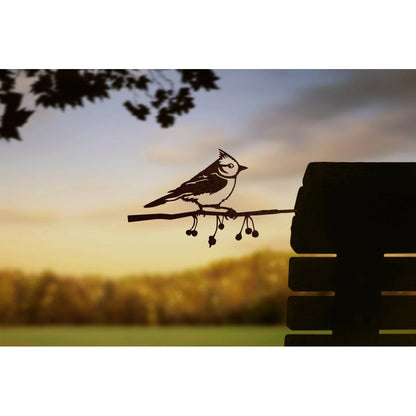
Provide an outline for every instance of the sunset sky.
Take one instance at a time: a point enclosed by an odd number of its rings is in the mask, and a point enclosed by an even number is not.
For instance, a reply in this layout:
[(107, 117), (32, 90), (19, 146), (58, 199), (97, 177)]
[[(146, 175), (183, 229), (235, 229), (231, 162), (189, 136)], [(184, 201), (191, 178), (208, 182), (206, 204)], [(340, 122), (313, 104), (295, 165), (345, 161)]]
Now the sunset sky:
[(228, 220), (225, 229), (217, 234), (217, 245), (208, 249), (208, 237), (214, 230), (214, 217), (201, 218), (197, 238), (187, 237), (184, 232), (192, 223), (191, 219), (127, 223), (127, 215), (157, 212), (179, 212), (196, 208), (192, 203), (175, 202), (148, 210), (142, 206), (193, 176), (216, 159), (220, 147), (249, 168), (239, 175), (235, 191), (226, 204), (239, 211), (255, 209), (292, 208), (307, 164), (313, 161), (416, 161), (416, 71), (256, 70), (219, 70), (219, 91), (196, 93), (196, 109), (177, 119), (173, 128), (162, 129), (153, 121), (141, 122), (135, 119), (123, 108), (122, 103), (131, 93), (114, 94), (111, 99), (76, 110), (38, 110), (21, 131), (22, 142), (0, 140), (0, 268), (15, 268), (35, 273), (47, 269), (74, 275), (97, 274), (108, 276), (119, 276), (131, 273), (170, 271), (199, 266), (224, 257), (237, 257), (262, 248), (289, 250), (291, 215), (257, 217), (256, 224), (261, 236), (257, 239), (245, 236), (238, 243), (234, 238), (241, 226), (241, 220)]

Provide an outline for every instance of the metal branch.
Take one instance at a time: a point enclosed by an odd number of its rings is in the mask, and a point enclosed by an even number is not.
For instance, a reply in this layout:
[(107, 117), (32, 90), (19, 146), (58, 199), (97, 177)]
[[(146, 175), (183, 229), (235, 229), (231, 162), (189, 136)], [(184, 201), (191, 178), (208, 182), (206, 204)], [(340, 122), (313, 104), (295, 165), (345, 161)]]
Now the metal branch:
[(276, 209), (272, 209), (268, 210), (251, 211), (241, 212), (233, 212), (230, 214), (226, 212), (216, 211), (202, 210), (192, 211), (174, 214), (168, 214), (162, 213), (154, 214), (150, 214), (128, 215), (128, 222), (132, 222), (152, 220), (159, 219), (172, 220), (186, 217), (190, 217), (198, 215), (209, 216), (216, 216), (220, 215), (233, 218), (240, 217), (254, 216), (261, 215), (268, 215), (288, 213), (295, 213), (295, 209), (286, 209), (282, 210)]

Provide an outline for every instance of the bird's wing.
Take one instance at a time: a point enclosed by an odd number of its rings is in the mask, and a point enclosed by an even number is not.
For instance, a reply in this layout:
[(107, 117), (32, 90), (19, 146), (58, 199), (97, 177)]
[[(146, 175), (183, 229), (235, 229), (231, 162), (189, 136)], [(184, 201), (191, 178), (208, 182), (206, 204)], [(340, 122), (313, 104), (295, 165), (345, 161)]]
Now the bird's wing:
[(221, 177), (215, 173), (209, 173), (208, 168), (203, 171), (188, 181), (185, 182), (179, 187), (170, 191), (169, 190), (169, 194), (178, 196), (193, 195), (198, 195), (207, 193), (211, 194), (219, 191), (227, 185), (227, 180)]
[(181, 185), (183, 185), (187, 183), (203, 179), (213, 174), (218, 171), (218, 165), (219, 165), (218, 161), (216, 161), (214, 162), (202, 171), (200, 172), (189, 180), (185, 182)]

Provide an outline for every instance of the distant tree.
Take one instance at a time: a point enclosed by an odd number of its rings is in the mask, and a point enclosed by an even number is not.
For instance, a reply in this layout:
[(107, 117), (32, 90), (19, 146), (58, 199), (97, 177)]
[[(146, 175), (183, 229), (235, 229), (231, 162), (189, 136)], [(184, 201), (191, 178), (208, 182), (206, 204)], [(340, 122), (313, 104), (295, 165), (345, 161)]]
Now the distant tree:
[(48, 271), (39, 275), (29, 275), (16, 271), (0, 270), (0, 325), (28, 324), (33, 325), (55, 324), (170, 325), (281, 324), (285, 321), (286, 307), (286, 300), (290, 292), (287, 285), (289, 254), (264, 250), (240, 259), (224, 260), (208, 266), (189, 271), (161, 275), (155, 274), (151, 276), (139, 275), (116, 279), (106, 279), (98, 277), (78, 278), (61, 276)]
[[(23, 126), (38, 107), (51, 108), (64, 110), (69, 106), (74, 108), (84, 106), (86, 100), (93, 102), (97, 99), (101, 100), (110, 98), (110, 92), (125, 89), (132, 91), (132, 99), (124, 102), (124, 106), (133, 116), (142, 121), (146, 120), (153, 110), (157, 121), (163, 129), (174, 125), (176, 115), (180, 116), (195, 107), (193, 93), (201, 89), (208, 91), (218, 88), (216, 81), (220, 78), (211, 70), (181, 70), (171, 71), (167, 75), (165, 70), (134, 70), (117, 69), (113, 70), (39, 69), (32, 70), (0, 70), (0, 103), (4, 108), (0, 123), (0, 139), (12, 139), (21, 140), (18, 128)], [(25, 95), (32, 95), (35, 99), (35, 108), (29, 110), (20, 106)], [(23, 92), (16, 90), (20, 80), (22, 85), (29, 85), (29, 91)]]

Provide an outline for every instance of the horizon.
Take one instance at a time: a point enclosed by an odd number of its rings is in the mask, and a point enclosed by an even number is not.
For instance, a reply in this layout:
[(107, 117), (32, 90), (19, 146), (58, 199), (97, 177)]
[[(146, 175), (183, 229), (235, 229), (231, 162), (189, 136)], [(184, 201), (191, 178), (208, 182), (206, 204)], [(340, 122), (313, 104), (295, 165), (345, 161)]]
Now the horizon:
[(21, 273), (27, 277), (38, 277), (49, 274), (53, 275), (58, 278), (64, 278), (85, 279), (94, 278), (106, 280), (120, 280), (134, 278), (161, 278), (174, 277), (178, 275), (197, 272), (216, 267), (227, 262), (238, 263), (252, 258), (258, 255), (268, 255), (279, 256), (288, 258), (295, 254), (293, 251), (275, 250), (268, 248), (260, 248), (260, 249), (234, 257), (227, 257), (219, 258), (204, 264), (201, 264), (197, 266), (174, 270), (145, 272), (141, 271), (117, 275), (112, 275), (95, 273), (77, 274), (61, 273), (49, 268), (35, 272), (28, 271), (28, 272), (18, 268), (8, 268), (0, 267), (0, 273)]

